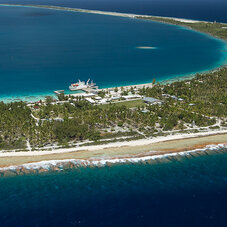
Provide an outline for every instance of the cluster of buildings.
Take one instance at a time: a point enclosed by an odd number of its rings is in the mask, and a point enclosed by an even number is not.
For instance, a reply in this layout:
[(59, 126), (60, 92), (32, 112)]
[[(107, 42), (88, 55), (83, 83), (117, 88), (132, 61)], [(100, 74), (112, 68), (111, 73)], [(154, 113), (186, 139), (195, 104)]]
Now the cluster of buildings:
[(133, 92), (133, 93), (128, 91), (127, 89), (127, 92), (122, 92), (122, 90), (114, 91), (114, 89), (102, 89), (102, 94), (96, 93), (76, 93), (68, 95), (64, 95), (68, 98), (65, 100), (61, 101), (57, 99), (52, 98), (51, 102), (48, 103), (47, 100), (41, 100), (37, 102), (26, 104), (30, 107), (34, 109), (39, 109), (39, 106), (49, 104), (53, 104), (51, 105), (57, 104), (61, 105), (65, 103), (70, 103), (73, 105), (70, 101), (79, 97), (85, 100), (91, 104), (94, 105), (100, 105), (104, 104), (122, 102), (126, 101), (141, 100), (148, 104), (158, 104), (160, 105), (164, 103), (164, 101), (155, 98), (147, 97), (142, 96), (138, 94), (138, 91)]
[(95, 105), (106, 104), (116, 102), (130, 101), (134, 100), (138, 100), (140, 99), (144, 101), (145, 103), (150, 104), (159, 104), (159, 105), (163, 104), (163, 101), (155, 98), (147, 97), (142, 96), (138, 94), (138, 88), (134, 88), (133, 90), (133, 94), (131, 91), (127, 90), (124, 93), (122, 90), (116, 89), (116, 90), (112, 88), (113, 89), (102, 89), (102, 95), (101, 95), (98, 93), (82, 93), (72, 94), (69, 96), (78, 97), (78, 96), (82, 97), (91, 104)]
[(111, 102), (115, 102), (126, 101), (140, 99), (142, 98), (142, 96), (134, 94), (134, 95), (132, 94), (128, 94), (130, 95), (115, 96), (107, 95), (103, 97), (99, 96), (100, 95), (95, 95), (88, 97), (84, 97), (86, 101), (90, 102), (89, 103), (98, 105), (101, 104), (106, 104)]
[(166, 94), (162, 94), (162, 97), (167, 98), (171, 98), (177, 101), (183, 101), (184, 99), (176, 97), (177, 96)]
[[(150, 97), (146, 97), (139, 95), (139, 89), (145, 87), (151, 87), (154, 85), (152, 84), (144, 84), (142, 85), (137, 85), (127, 86), (115, 88), (95, 89), (91, 89), (88, 91), (80, 93), (65, 94), (64, 95), (64, 90), (55, 91), (55, 92), (58, 96), (63, 94), (66, 99), (61, 101), (62, 100), (51, 98), (51, 102), (49, 99), (49, 104), (58, 104), (71, 103), (73, 106), (74, 104), (69, 101), (79, 98), (81, 98), (93, 105), (99, 105), (111, 103), (115, 103), (119, 102), (137, 100), (141, 99), (142, 100), (146, 103), (150, 105), (156, 104), (161, 105), (165, 102), (165, 101)], [(31, 108), (38, 109), (40, 105), (44, 105), (48, 104), (47, 99), (46, 100), (28, 104)], [(166, 94), (162, 94), (163, 99), (164, 98), (171, 98), (177, 101), (182, 101), (184, 100), (173, 95)]]

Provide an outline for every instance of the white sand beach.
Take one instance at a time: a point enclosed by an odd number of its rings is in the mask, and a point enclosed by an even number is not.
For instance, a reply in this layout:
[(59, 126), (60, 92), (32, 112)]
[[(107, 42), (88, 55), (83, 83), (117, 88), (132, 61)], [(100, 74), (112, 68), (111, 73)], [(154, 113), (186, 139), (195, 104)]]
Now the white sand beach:
[(227, 143), (227, 130), (224, 130), (220, 131), (214, 131), (197, 133), (185, 134), (180, 134), (165, 136), (156, 137), (151, 139), (145, 139), (130, 141), (118, 142), (100, 145), (83, 146), (79, 147), (71, 148), (62, 148), (50, 150), (34, 151), (25, 151), (17, 152), (7, 151), (0, 153), (0, 158), (4, 157), (33, 156), (40, 156), (54, 154), (68, 153), (82, 151), (101, 151), (107, 149), (114, 148), (129, 147), (134, 147), (145, 146), (159, 143), (169, 141), (179, 140), (193, 138), (203, 137), (207, 136), (225, 134), (226, 141), (222, 141)]
[(114, 16), (127, 17), (131, 18), (144, 17), (144, 18), (149, 17), (160, 18), (176, 20), (177, 21), (187, 23), (194, 23), (205, 22), (207, 21), (194, 20), (182, 18), (169, 17), (157, 16), (149, 15), (137, 14), (123, 13), (106, 11), (96, 10), (90, 10), (78, 8), (73, 8), (56, 6), (46, 5), (41, 5), (23, 4), (0, 4), (0, 6), (11, 6), (26, 7), (41, 8), (45, 8), (49, 9), (58, 10), (69, 11), (86, 13), (97, 14)]

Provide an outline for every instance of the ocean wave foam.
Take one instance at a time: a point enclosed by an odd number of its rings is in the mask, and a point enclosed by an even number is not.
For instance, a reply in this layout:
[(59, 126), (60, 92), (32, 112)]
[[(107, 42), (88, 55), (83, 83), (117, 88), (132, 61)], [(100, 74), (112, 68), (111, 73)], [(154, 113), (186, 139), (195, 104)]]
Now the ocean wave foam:
[[(108, 164), (126, 163), (131, 163), (146, 162), (146, 161), (159, 159), (176, 156), (178, 155), (182, 156), (186, 156), (190, 154), (190, 153), (194, 153), (200, 151), (212, 151), (220, 149), (224, 149), (227, 148), (227, 144), (220, 144), (216, 145), (207, 145), (205, 148), (201, 149), (196, 149), (187, 151), (170, 153), (159, 155), (149, 155), (141, 157), (122, 158), (102, 159), (73, 159), (55, 160), (43, 161), (32, 163), (25, 164), (16, 166), (12, 166), (0, 168), (0, 171), (8, 171), (6, 170), (14, 171), (18, 169), (22, 169), (23, 168), (29, 170), (37, 170), (42, 169), (49, 170), (56, 166), (63, 169), (65, 164), (70, 163), (74, 164), (72, 165), (83, 166), (95, 166), (100, 167), (104, 166)], [(150, 151), (150, 153), (154, 152), (155, 151)]]

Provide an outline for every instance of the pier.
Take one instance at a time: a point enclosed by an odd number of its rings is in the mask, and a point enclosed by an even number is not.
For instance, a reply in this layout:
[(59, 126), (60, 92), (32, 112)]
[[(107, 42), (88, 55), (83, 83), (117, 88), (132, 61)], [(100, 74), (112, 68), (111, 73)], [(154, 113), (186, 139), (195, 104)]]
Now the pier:
[(92, 86), (94, 87), (82, 88), (81, 90), (87, 93), (92, 93), (97, 94), (98, 93), (100, 89), (99, 90), (98, 86)]
[(100, 90), (98, 86), (89, 87), (87, 88), (83, 88), (80, 90), (87, 93), (98, 94), (98, 92), (105, 91), (113, 91), (117, 88), (119, 91), (122, 90), (128, 90), (132, 88), (136, 89), (140, 89), (144, 87), (147, 88), (147, 87), (151, 88), (155, 85), (152, 83), (145, 83), (145, 84), (129, 85), (116, 87), (104, 88), (100, 88)]
[(54, 91), (55, 94), (59, 95), (64, 93), (64, 90), (58, 90)]
[[(140, 89), (144, 87), (147, 88), (147, 87), (151, 88), (155, 85), (152, 83), (146, 83), (144, 84), (130, 85), (114, 87), (106, 88), (101, 88), (100, 90), (98, 86), (87, 87), (85, 88), (81, 88), (80, 91), (82, 91), (88, 94), (93, 94), (95, 95), (99, 93), (97, 92), (108, 91), (113, 91), (117, 88), (119, 91), (123, 90), (128, 90), (132, 88), (135, 89)], [(59, 95), (65, 92), (63, 91), (65, 90), (57, 90), (53, 92), (58, 95)], [(69, 95), (78, 96), (83, 96), (84, 93), (73, 93), (73, 92)]]

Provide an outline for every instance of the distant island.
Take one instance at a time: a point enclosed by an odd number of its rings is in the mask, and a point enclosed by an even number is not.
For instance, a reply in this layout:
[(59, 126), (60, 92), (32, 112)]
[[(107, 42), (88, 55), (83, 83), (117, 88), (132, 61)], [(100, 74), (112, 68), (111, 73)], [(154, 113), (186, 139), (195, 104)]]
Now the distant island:
[(172, 24), (187, 27), (198, 31), (203, 32), (222, 39), (227, 40), (227, 24), (223, 23), (211, 22), (206, 21), (192, 20), (180, 18), (168, 17), (155, 16), (145, 15), (132, 14), (126, 13), (111, 12), (107, 11), (93, 10), (82, 9), (57, 6), (44, 5), (22, 4), (0, 4), (0, 6), (12, 6), (25, 7), (44, 8), (58, 10), (77, 12), (87, 13), (98, 14), (115, 16), (126, 17), (132, 18), (139, 19), (151, 20), (159, 22)]
[[(192, 78), (168, 83), (156, 83), (155, 78), (150, 85), (120, 87), (105, 89), (100, 89), (95, 93), (87, 93), (67, 95), (60, 91), (57, 100), (50, 96), (38, 102), (28, 103), (24, 102), (0, 103), (0, 174), (4, 175), (6, 171), (10, 170), (11, 174), (15, 174), (16, 168), (20, 169), (19, 173), (25, 173), (32, 166), (27, 163), (47, 162), (53, 160), (78, 160), (78, 164), (98, 165), (104, 163), (111, 163), (136, 160), (140, 161), (158, 158), (168, 155), (172, 156), (202, 149), (208, 145), (219, 145), (226, 146), (227, 140), (227, 67), (224, 66), (211, 72), (204, 74), (198, 74)], [(151, 20), (184, 26), (227, 40), (227, 30), (223, 28), (224, 24), (172, 18), (157, 17), (77, 9), (63, 7), (32, 5), (11, 5), (15, 6), (24, 6), (89, 13), (98, 13), (108, 15), (121, 16)], [(139, 49), (152, 49), (156, 47), (142, 46)], [(37, 170), (43, 169), (40, 165)]]

